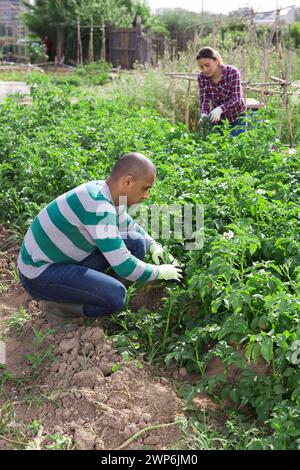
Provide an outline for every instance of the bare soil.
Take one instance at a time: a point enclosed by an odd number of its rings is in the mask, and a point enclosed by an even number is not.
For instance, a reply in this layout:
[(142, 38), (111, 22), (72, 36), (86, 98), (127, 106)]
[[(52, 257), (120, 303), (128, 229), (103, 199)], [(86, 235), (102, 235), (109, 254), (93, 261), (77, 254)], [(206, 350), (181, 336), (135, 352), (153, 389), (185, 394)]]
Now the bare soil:
[[(11, 232), (0, 226), (0, 277), (1, 283), (0, 314), (0, 335), (6, 346), (6, 372), (11, 373), (15, 380), (3, 381), (0, 399), (0, 428), (8, 402), (13, 405), (15, 426), (22, 434), (34, 420), (38, 420), (43, 429), (37, 446), (46, 446), (50, 435), (59, 434), (70, 439), (72, 449), (117, 449), (129, 439), (133, 440), (123, 447), (129, 449), (165, 449), (175, 444), (180, 438), (180, 432), (175, 421), (177, 416), (183, 415), (183, 404), (172, 388), (171, 382), (156, 376), (147, 364), (133, 361), (126, 363), (116, 351), (112, 342), (107, 338), (101, 325), (96, 322), (91, 325), (67, 325), (55, 330), (48, 324), (41, 311), (39, 302), (32, 299), (12, 275), (20, 245)], [(24, 307), (31, 317), (20, 333), (8, 328), (7, 322), (20, 306)], [(14, 438), (7, 434), (0, 436), (0, 449), (20, 447), (15, 443), (25, 444), (26, 439)], [(27, 355), (33, 353), (40, 358), (45, 352), (50, 357), (35, 372), (32, 361), (29, 361)], [(33, 328), (46, 337), (39, 345)]]

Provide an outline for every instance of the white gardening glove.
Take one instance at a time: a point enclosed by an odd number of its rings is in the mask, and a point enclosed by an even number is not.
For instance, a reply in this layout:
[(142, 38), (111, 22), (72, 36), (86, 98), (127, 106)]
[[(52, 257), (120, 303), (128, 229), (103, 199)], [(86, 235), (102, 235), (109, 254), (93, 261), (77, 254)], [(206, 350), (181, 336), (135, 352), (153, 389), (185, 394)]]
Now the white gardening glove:
[(209, 115), (209, 118), (211, 122), (215, 123), (219, 121), (221, 117), (222, 112), (222, 108), (221, 107), (217, 107), (211, 111)]
[(175, 280), (180, 281), (182, 278), (181, 269), (175, 266), (170, 264), (165, 264), (167, 265), (161, 265), (159, 268), (159, 272), (158, 279), (165, 280)]
[(157, 265), (161, 264), (159, 259), (160, 257), (163, 262), (163, 248), (160, 244), (154, 243), (152, 243), (149, 248), (150, 254), (151, 252), (153, 262)]
[(198, 122), (199, 126), (202, 126), (207, 120), (208, 122), (209, 117), (206, 113), (202, 113), (200, 118)]

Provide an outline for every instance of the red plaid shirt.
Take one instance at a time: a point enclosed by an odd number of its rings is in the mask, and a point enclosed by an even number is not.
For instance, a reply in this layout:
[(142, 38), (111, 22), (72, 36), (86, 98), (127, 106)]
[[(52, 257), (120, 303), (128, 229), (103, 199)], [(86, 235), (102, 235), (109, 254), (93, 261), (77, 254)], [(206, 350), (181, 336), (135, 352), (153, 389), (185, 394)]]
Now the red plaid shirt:
[(246, 108), (240, 77), (240, 74), (237, 68), (229, 65), (222, 65), (222, 74), (221, 79), (218, 83), (214, 83), (209, 77), (205, 76), (202, 71), (198, 76), (198, 80), (200, 96), (200, 111), (201, 113), (209, 114), (212, 109), (220, 106), (222, 110), (221, 120), (228, 119), (231, 123), (237, 120), (240, 114), (244, 112)]

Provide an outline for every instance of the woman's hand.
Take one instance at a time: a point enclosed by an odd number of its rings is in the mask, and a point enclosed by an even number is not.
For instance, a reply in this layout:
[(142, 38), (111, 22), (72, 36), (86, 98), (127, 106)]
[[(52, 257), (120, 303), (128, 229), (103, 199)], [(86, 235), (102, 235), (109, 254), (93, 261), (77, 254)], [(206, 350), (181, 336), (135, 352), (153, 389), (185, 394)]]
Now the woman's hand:
[(214, 123), (218, 122), (220, 120), (222, 112), (222, 108), (221, 107), (217, 107), (210, 112), (209, 117), (210, 121)]
[(209, 119), (209, 117), (206, 113), (202, 113), (200, 118), (198, 122), (198, 125), (201, 126)]

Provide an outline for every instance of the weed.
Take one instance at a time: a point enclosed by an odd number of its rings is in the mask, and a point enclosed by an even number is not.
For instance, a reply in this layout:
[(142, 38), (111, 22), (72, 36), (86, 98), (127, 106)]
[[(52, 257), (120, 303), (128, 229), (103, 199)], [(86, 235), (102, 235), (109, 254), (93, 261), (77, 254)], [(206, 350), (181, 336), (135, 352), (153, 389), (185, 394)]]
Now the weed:
[(45, 449), (52, 450), (66, 450), (70, 449), (72, 442), (71, 438), (65, 436), (57, 433), (56, 434), (48, 435), (46, 440), (50, 441), (49, 443), (45, 445)]
[(114, 373), (121, 369), (121, 364), (117, 362), (118, 363), (113, 364), (111, 371), (112, 369), (112, 373)]
[(11, 272), (12, 275), (15, 283), (19, 283), (20, 281), (20, 277), (18, 269), (16, 265), (14, 264), (12, 269)]
[(36, 435), (40, 429), (41, 425), (40, 421), (36, 419), (34, 419), (31, 423), (27, 425), (27, 429), (34, 435)]
[(32, 328), (34, 333), (33, 347), (33, 351), (27, 354), (26, 358), (31, 365), (33, 371), (36, 372), (38, 368), (46, 362), (51, 361), (55, 359), (53, 352), (53, 346), (48, 346), (44, 351), (39, 351), (45, 339), (55, 331), (49, 328), (46, 332), (41, 332), (43, 331), (37, 329), (33, 326)]
[(24, 307), (21, 305), (9, 318), (7, 321), (7, 325), (9, 329), (13, 331), (20, 332), (24, 330), (24, 326), (30, 322), (31, 318), (31, 317)]

